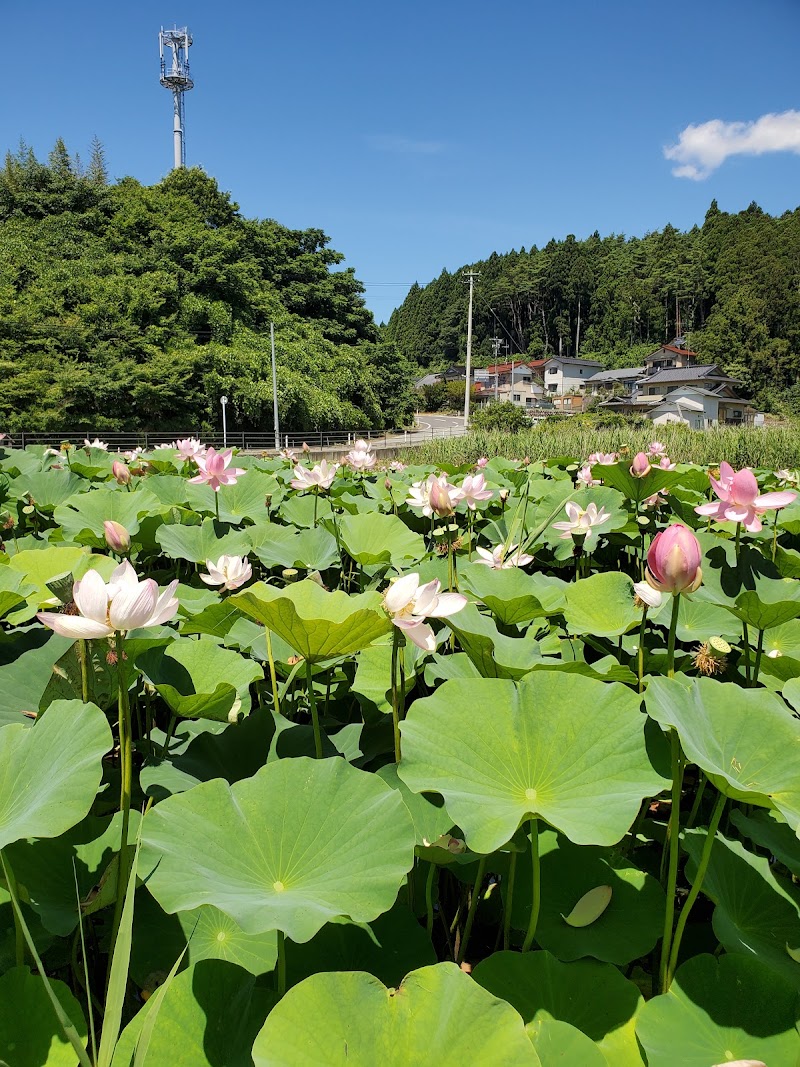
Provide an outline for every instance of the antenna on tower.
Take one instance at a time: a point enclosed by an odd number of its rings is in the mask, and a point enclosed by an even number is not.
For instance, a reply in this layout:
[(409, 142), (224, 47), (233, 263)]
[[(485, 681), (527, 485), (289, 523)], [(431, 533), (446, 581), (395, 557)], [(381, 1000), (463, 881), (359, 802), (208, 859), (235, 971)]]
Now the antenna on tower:
[[(171, 90), (173, 97), (174, 120), (173, 124), (174, 168), (185, 167), (185, 127), (184, 92), (193, 89), (194, 83), (190, 76), (188, 53), (192, 40), (187, 28), (166, 30), (162, 27), (159, 36), (161, 76), (159, 84)], [(171, 65), (166, 57), (167, 49), (172, 51)]]

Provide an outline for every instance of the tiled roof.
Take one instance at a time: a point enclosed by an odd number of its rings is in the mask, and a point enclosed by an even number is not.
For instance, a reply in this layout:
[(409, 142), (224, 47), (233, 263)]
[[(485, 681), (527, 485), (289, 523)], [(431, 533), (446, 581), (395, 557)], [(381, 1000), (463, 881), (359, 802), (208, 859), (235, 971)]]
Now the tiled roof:
[(672, 345), (664, 344), (654, 351), (646, 358), (650, 359), (657, 355), (661, 351), (665, 351), (697, 358), (697, 353), (687, 349)]
[(588, 383), (604, 381), (604, 380), (615, 381), (633, 379), (646, 376), (644, 367), (637, 367), (635, 368), (622, 368), (610, 370), (603, 370), (593, 375), (588, 379)]
[[(497, 374), (510, 373), (512, 366), (512, 362), (507, 362), (500, 364), (492, 365), (486, 368), (487, 372), (491, 374)], [(521, 368), (527, 368), (531, 365), (526, 361), (514, 361), (513, 366), (514, 370), (518, 370)]]
[(546, 362), (558, 361), (558, 362), (569, 365), (575, 365), (594, 366), (602, 369), (602, 363), (597, 360), (592, 360), (579, 358), (556, 356), (549, 358)]
[(659, 371), (645, 379), (648, 385), (664, 382), (685, 382), (704, 379), (706, 380), (723, 379), (727, 381), (734, 381), (720, 369), (718, 365), (713, 364), (682, 368), (672, 368)]

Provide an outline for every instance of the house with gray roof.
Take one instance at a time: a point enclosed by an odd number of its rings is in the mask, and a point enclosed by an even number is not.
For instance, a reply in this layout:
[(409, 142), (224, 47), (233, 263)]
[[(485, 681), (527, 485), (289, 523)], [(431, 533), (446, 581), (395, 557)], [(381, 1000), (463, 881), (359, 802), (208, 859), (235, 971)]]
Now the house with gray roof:
[(701, 429), (718, 424), (743, 424), (752, 423), (755, 412), (751, 404), (739, 395), (739, 381), (729, 376), (716, 364), (693, 365), (658, 370), (637, 380), (632, 395), (628, 397), (614, 397), (600, 404), (604, 408), (630, 414), (637, 413), (645, 414), (656, 424), (679, 422)]

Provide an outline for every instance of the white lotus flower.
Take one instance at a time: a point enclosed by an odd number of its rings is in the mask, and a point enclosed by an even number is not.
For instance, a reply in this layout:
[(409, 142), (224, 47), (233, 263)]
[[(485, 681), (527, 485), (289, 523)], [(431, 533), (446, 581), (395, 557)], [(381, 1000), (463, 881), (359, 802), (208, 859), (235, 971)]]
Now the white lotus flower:
[(461, 490), (449, 482), (445, 473), (438, 476), (432, 474), (424, 481), (417, 482), (412, 484), (406, 503), (409, 507), (421, 509), (423, 515), (430, 517), (434, 512), (440, 517), (446, 517), (454, 514), (456, 505), (464, 498)]
[(200, 575), (201, 581), (210, 586), (220, 586), (226, 590), (235, 590), (248, 581), (252, 576), (252, 566), (247, 558), (228, 555), (223, 555), (215, 562), (206, 559), (206, 566), (209, 573)]
[[(372, 469), (376, 466), (377, 458), (375, 454), (368, 450), (356, 447), (344, 456), (343, 463), (355, 472), (359, 472)], [(356, 444), (365, 444), (361, 441)]]
[(88, 438), (84, 440), (84, 446), (88, 448), (95, 448), (107, 452), (109, 447), (107, 443), (96, 438), (90, 441)]
[(585, 510), (573, 501), (569, 501), (564, 505), (569, 520), (553, 523), (553, 528), (562, 531), (560, 539), (568, 539), (574, 536), (585, 536), (590, 533), (592, 527), (600, 524), (609, 518), (610, 514), (602, 507), (598, 510), (595, 503), (591, 502)]
[(441, 584), (437, 579), (420, 586), (418, 573), (412, 573), (396, 579), (384, 593), (384, 606), (394, 625), (403, 630), (416, 645), (426, 651), (435, 651), (436, 643), (432, 628), (424, 621), (428, 618), (449, 617), (462, 609), (467, 603), (466, 597), (457, 593), (440, 593)]
[(295, 477), (289, 484), (297, 490), (312, 490), (329, 489), (336, 475), (339, 464), (330, 465), (324, 458), (320, 463), (310, 469), (300, 465), (294, 468)]
[(205, 455), (206, 449), (202, 442), (195, 438), (179, 439), (174, 442), (174, 446), (178, 452), (179, 457), (184, 460), (192, 460), (199, 456)]
[(111, 580), (106, 584), (96, 569), (88, 571), (82, 580), (73, 583), (73, 599), (79, 615), (43, 612), (36, 614), (39, 621), (60, 635), (75, 639), (91, 639), (107, 637), (115, 633), (164, 623), (173, 618), (178, 608), (178, 600), (173, 595), (178, 583), (175, 579), (160, 595), (157, 583), (152, 579), (139, 580), (134, 569), (126, 560), (112, 572)]
[(479, 546), (476, 547), (476, 551), (481, 558), (474, 561), (475, 563), (488, 566), (492, 569), (508, 569), (526, 566), (533, 561), (534, 556), (523, 553), (518, 549), (518, 545), (510, 545), (506, 552), (504, 544), (499, 544), (490, 551)]
[(649, 608), (656, 608), (660, 607), (663, 599), (661, 592), (653, 587), (646, 581), (640, 581), (633, 586), (636, 596)]

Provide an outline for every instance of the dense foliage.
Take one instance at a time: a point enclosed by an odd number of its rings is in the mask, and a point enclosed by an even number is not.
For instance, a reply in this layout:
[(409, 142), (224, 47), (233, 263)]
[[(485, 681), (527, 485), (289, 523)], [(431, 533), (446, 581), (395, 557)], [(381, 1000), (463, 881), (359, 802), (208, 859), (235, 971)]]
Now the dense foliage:
[[(608, 366), (637, 365), (645, 354), (682, 332), (702, 358), (719, 364), (755, 393), (759, 406), (800, 410), (800, 208), (773, 218), (754, 204), (736, 215), (723, 212), (713, 202), (702, 225), (683, 234), (671, 225), (638, 239), (594, 234), (585, 240), (551, 240), (545, 247), (495, 254), (473, 266), (481, 273), (476, 285), (475, 330), (477, 360), (486, 366), (491, 360), (491, 336), (500, 335), (514, 352), (538, 357), (560, 353), (601, 359)], [(466, 288), (460, 271), (444, 272), (426, 287), (414, 286), (388, 323), (386, 336), (423, 367), (437, 369), (462, 360), (466, 341)]]
[(188, 429), (218, 425), (220, 395), (230, 397), (229, 415), (235, 428), (269, 430), (273, 424), (269, 324), (276, 326), (280, 419), (286, 431), (341, 427), (381, 428), (404, 423), (412, 411), (411, 370), (391, 344), (381, 343), (352, 268), (333, 270), (343, 259), (320, 229), (290, 230), (274, 221), (242, 218), (235, 203), (201, 169), (178, 170), (150, 188), (129, 177), (109, 185), (101, 147), (97, 144), (85, 169), (59, 141), (45, 164), (24, 146), (7, 157), (0, 178), (0, 421), (5, 429), (44, 430)]
[(51, 451), (0, 449), (0, 990), (0, 1060), (16, 1067), (340, 1067), (489, 1064), (511, 1067), (700, 1067), (733, 1062), (795, 1067), (800, 1059), (800, 775), (800, 507), (797, 471), (702, 469), (651, 441), (647, 455), (560, 453), (541, 463), (495, 456), (460, 466), (387, 466), (358, 441), (341, 467), (215, 453), (188, 439), (141, 455), (112, 456), (99, 445)]

